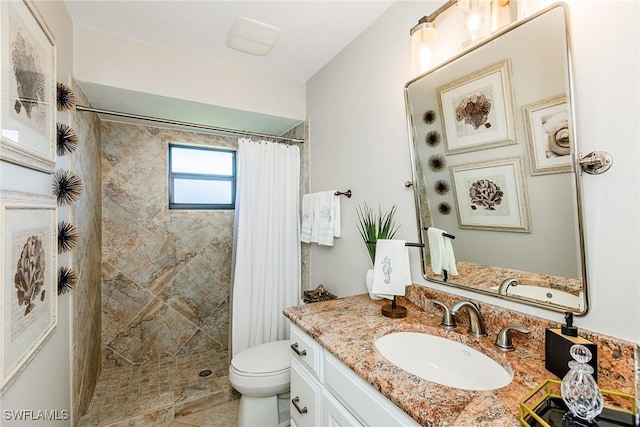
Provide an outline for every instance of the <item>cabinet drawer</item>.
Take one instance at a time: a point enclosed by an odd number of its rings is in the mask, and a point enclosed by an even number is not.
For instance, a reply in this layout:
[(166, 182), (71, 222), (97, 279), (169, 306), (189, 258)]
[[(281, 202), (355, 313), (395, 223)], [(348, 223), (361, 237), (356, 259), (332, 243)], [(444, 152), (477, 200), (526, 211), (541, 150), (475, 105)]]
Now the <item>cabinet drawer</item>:
[(335, 396), (339, 398), (351, 412), (358, 415), (366, 425), (383, 427), (394, 426), (419, 426), (417, 422), (340, 361), (329, 352), (325, 352), (325, 383)]
[(322, 346), (293, 324), (291, 324), (290, 337), (292, 350), (292, 360), (297, 360), (307, 367), (316, 378), (322, 383), (324, 383), (324, 365), (323, 350)]
[(321, 386), (317, 380), (312, 376), (304, 366), (296, 360), (292, 358), (291, 365), (290, 404), (290, 413), (293, 425), (300, 427), (313, 427), (321, 425), (321, 401), (322, 395)]

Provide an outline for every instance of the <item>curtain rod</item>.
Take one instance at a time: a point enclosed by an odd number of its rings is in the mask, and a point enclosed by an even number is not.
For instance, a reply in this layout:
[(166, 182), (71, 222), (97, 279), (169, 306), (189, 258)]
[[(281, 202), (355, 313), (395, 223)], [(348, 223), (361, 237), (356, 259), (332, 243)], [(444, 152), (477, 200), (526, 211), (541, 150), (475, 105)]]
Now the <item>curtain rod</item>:
[(159, 123), (175, 125), (212, 131), (215, 132), (258, 137), (263, 138), (268, 138), (295, 143), (304, 143), (304, 139), (300, 139), (253, 132), (219, 127), (208, 125), (153, 117), (100, 109), (78, 105), (74, 106), (77, 111), (83, 111), (109, 115), (149, 121)]

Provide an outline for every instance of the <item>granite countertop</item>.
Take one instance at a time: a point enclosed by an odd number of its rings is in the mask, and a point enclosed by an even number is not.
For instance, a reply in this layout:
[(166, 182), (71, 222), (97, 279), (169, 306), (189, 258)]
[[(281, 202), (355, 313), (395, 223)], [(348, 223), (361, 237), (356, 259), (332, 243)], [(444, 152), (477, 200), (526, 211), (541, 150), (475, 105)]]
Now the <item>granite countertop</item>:
[[(288, 308), (284, 312), (285, 316), (420, 424), (424, 426), (519, 426), (519, 401), (545, 380), (556, 377), (544, 369), (544, 345), (519, 334), (513, 333), (515, 351), (506, 353), (499, 350), (493, 345), (496, 336), (495, 329), (489, 329), (489, 338), (475, 338), (467, 333), (467, 326), (460, 323), (454, 331), (440, 328), (441, 316), (424, 310), (403, 297), (398, 297), (398, 303), (408, 309), (407, 318), (393, 319), (381, 315), (381, 307), (390, 301), (375, 301), (365, 294)], [(514, 374), (514, 380), (507, 386), (492, 391), (468, 391), (441, 385), (422, 379), (397, 367), (382, 356), (375, 347), (374, 341), (379, 337), (397, 331), (423, 332), (448, 338), (465, 344), (485, 354), (500, 363)]]

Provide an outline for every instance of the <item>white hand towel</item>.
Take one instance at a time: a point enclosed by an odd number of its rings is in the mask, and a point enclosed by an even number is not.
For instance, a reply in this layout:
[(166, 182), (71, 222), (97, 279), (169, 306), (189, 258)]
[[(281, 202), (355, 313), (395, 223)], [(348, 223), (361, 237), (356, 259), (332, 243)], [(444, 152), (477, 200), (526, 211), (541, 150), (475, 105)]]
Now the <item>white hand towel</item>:
[(317, 224), (318, 224), (317, 241), (318, 245), (333, 246), (334, 244), (335, 226), (336, 220), (335, 215), (336, 211), (335, 206), (339, 201), (334, 191), (324, 191), (316, 194), (317, 200), (317, 214), (319, 218)]
[(445, 231), (434, 227), (429, 227), (427, 231), (431, 261), (431, 268), (435, 274), (441, 274), (444, 269), (451, 275), (458, 275), (454, 253), (450, 238), (444, 236)]
[(311, 242), (311, 237), (313, 218), (313, 196), (310, 194), (304, 194), (302, 198), (301, 215), (301, 224), (300, 239), (302, 242), (309, 243)]
[(405, 286), (411, 283), (408, 252), (404, 240), (395, 240), (379, 239), (376, 243), (376, 254), (375, 258), (372, 289), (372, 293), (391, 300), (396, 295), (405, 295)]
[(334, 228), (333, 232), (333, 236), (337, 238), (341, 237), (341, 207), (340, 203), (341, 197), (335, 194), (337, 191), (333, 191), (334, 196), (333, 197), (333, 224)]

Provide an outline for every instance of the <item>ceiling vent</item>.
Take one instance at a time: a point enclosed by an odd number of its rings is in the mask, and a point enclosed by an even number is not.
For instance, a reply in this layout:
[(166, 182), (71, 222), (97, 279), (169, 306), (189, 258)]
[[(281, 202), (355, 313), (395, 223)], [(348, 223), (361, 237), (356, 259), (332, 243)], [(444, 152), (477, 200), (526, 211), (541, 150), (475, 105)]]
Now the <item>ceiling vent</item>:
[(274, 48), (280, 36), (281, 30), (277, 28), (249, 18), (241, 17), (236, 18), (230, 29), (226, 43), (228, 47), (246, 53), (259, 56), (265, 56)]

